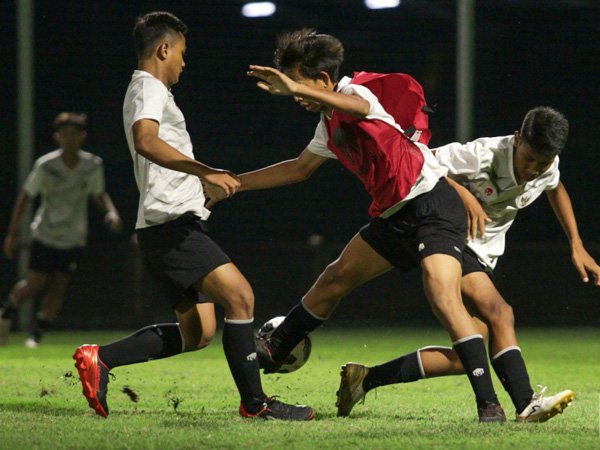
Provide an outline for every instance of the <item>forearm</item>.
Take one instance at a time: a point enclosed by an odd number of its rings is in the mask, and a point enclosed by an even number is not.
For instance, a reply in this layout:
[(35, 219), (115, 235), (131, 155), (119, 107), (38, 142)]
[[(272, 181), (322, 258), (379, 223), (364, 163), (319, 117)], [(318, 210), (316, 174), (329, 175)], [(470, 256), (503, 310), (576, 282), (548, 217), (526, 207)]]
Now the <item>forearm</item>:
[(10, 222), (8, 227), (7, 234), (12, 235), (17, 235), (18, 233), (20, 224), (22, 220), (24, 214), (28, 207), (30, 203), (30, 198), (25, 192), (21, 192), (18, 197), (14, 206)]
[(571, 247), (583, 244), (579, 233), (578, 228), (574, 212), (570, 198), (563, 184), (560, 182), (556, 189), (547, 192), (547, 196), (555, 214), (570, 243)]
[(279, 163), (250, 172), (244, 173), (240, 175), (241, 186), (240, 191), (267, 189), (295, 183), (302, 181), (310, 176), (296, 169), (296, 159), (279, 162)]
[(478, 202), (475, 196), (465, 187), (453, 179), (447, 176), (446, 179), (450, 185), (455, 189), (460, 197), (464, 203), (468, 203), (470, 201), (474, 201)]
[(294, 94), (295, 96), (312, 100), (328, 106), (333, 109), (356, 117), (363, 118), (369, 114), (371, 106), (369, 102), (363, 98), (353, 95), (344, 94), (339, 92), (322, 89), (317, 89), (301, 84), (297, 84)]
[(208, 174), (213, 173), (211, 168), (187, 156), (168, 144), (157, 136), (145, 136), (136, 143), (135, 148), (137, 153), (156, 164), (169, 169), (194, 175), (202, 178)]
[(105, 215), (110, 213), (118, 216), (119, 215), (118, 211), (115, 206), (110, 197), (106, 192), (104, 192), (94, 197), (94, 202), (99, 210)]

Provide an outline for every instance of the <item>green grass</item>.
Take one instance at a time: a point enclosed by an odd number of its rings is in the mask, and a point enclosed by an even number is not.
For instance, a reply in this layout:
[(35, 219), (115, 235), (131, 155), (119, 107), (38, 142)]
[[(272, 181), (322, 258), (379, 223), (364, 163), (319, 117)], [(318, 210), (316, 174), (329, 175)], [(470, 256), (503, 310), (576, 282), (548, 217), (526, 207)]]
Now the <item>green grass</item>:
[[(334, 403), (339, 380), (339, 365), (347, 361), (358, 361), (368, 364), (380, 363), (425, 345), (436, 344), (447, 345), (448, 339), (442, 331), (425, 329), (384, 329), (321, 330), (314, 334), (312, 359), (304, 368), (292, 374), (263, 376), (266, 393), (280, 395), (283, 401), (311, 404), (317, 411), (316, 420), (308, 423), (267, 422), (240, 419), (237, 414), (238, 399), (218, 338), (208, 349), (164, 360), (117, 368), (109, 387), (110, 417), (105, 419), (95, 416), (83, 397), (71, 356), (75, 347), (85, 342), (108, 343), (123, 333), (50, 333), (39, 350), (30, 350), (22, 347), (24, 335), (12, 334), (10, 345), (0, 348), (0, 449), (114, 448), (159, 449), (241, 448), (246, 449), (389, 449), (393, 448), (464, 449), (576, 449), (600, 448), (600, 331), (595, 329), (529, 329), (520, 331), (520, 341), (533, 383), (549, 385), (548, 393), (571, 387), (578, 394), (575, 402), (562, 414), (543, 424), (478, 424), (473, 397), (466, 377), (448, 377), (384, 387), (368, 394), (365, 405), (357, 405), (349, 418), (336, 418)], [(499, 396), (510, 419), (515, 415), (512, 404), (498, 381), (494, 380)], [(136, 404), (122, 390), (126, 385), (140, 397)]]

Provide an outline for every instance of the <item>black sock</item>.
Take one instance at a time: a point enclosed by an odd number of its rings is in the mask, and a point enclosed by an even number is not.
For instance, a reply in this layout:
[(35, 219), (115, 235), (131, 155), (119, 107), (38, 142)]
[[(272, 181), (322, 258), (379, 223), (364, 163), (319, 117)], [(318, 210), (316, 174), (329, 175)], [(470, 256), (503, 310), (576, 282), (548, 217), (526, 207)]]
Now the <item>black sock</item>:
[(222, 338), (224, 352), (231, 372), (241, 397), (241, 401), (248, 413), (255, 413), (260, 409), (266, 398), (266, 396), (262, 388), (255, 346), (253, 326), (253, 320), (245, 321), (234, 321), (225, 319)]
[(382, 386), (399, 383), (404, 383), (416, 381), (422, 378), (418, 357), (418, 352), (413, 352), (383, 364), (370, 368), (369, 372), (363, 381), (363, 389), (367, 392), (375, 388)]
[(313, 316), (306, 308), (302, 301), (290, 310), (285, 319), (273, 333), (270, 338), (271, 348), (275, 362), (284, 360), (295, 347), (300, 342), (311, 332), (320, 326), (325, 320)]
[(505, 389), (508, 393), (518, 413), (522, 412), (530, 402), (534, 393), (531, 387), (527, 369), (520, 350), (518, 347), (509, 347), (501, 352), (500, 356), (496, 356), (492, 361), (492, 366)]
[(99, 348), (99, 356), (102, 362), (110, 369), (120, 366), (164, 358), (182, 353), (183, 342), (178, 323), (169, 323), (151, 325), (137, 331), (133, 334), (120, 340)]
[(31, 332), (31, 336), (36, 342), (40, 342), (42, 335), (47, 332), (51, 325), (51, 321), (38, 314), (35, 319)]
[(487, 403), (492, 403), (499, 404), (496, 394), (494, 390), (488, 364), (487, 355), (483, 338), (479, 335), (476, 335), (463, 338), (462, 342), (453, 343), (453, 346), (461, 361), (471, 384), (476, 397), (477, 404), (481, 406)]

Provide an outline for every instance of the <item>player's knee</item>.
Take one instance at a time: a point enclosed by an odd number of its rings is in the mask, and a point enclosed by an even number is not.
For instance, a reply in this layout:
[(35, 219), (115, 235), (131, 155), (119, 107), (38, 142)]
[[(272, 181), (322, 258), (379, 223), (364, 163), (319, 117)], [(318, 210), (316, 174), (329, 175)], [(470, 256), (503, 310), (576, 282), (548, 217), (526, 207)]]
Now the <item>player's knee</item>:
[(514, 327), (514, 314), (513, 309), (508, 303), (504, 302), (498, 307), (498, 316), (503, 326)]
[(466, 313), (466, 311), (459, 299), (453, 296), (449, 295), (441, 295), (436, 297), (434, 301), (431, 302), (431, 306), (434, 313), (436, 317), (440, 317), (449, 319), (455, 317), (457, 314)]
[(319, 283), (318, 284), (321, 289), (326, 289), (336, 296), (345, 292), (351, 287), (351, 278), (349, 273), (339, 264), (334, 262), (327, 267), (319, 279)]
[(254, 304), (254, 293), (250, 287), (242, 287), (226, 296), (227, 309), (231, 311), (241, 312), (249, 317), (253, 316)]
[(492, 328), (507, 327), (514, 327), (514, 315), (512, 307), (502, 298), (499, 298), (489, 303), (485, 311), (485, 318), (487, 323), (489, 323)]

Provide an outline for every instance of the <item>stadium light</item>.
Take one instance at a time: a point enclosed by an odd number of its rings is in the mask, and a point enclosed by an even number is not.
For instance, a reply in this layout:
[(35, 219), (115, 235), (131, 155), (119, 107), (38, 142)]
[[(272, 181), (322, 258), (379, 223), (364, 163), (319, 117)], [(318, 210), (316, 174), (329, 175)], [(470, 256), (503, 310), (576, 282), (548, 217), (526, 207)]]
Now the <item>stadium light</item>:
[(364, 3), (367, 8), (372, 9), (377, 9), (394, 8), (399, 6), (401, 2), (401, 0), (364, 0)]
[(251, 2), (243, 5), (242, 10), (242, 15), (249, 18), (266, 17), (270, 16), (274, 14), (276, 10), (276, 5), (272, 2)]

